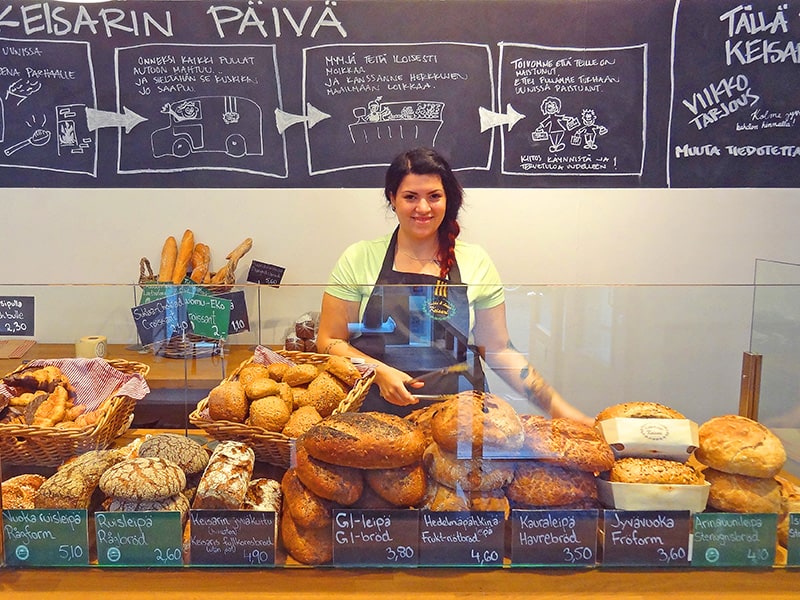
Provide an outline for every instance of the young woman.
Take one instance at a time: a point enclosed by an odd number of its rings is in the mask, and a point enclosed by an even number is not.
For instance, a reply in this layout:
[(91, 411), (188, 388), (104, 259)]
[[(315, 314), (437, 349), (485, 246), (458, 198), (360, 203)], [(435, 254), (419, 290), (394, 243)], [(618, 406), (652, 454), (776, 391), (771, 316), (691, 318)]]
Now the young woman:
[[(335, 265), (323, 298), (317, 342), (321, 352), (361, 358), (377, 365), (376, 379), (361, 410), (379, 410), (401, 414), (413, 408), (422, 393), (427, 396), (484, 388), (481, 358), (512, 387), (549, 415), (592, 423), (591, 419), (565, 401), (512, 345), (507, 330), (503, 287), (498, 273), (488, 254), (478, 246), (457, 240), (460, 231), (458, 216), (465, 193), (446, 160), (432, 149), (417, 148), (397, 156), (386, 172), (384, 194), (399, 223), (394, 231), (375, 240), (358, 242), (347, 248)], [(413, 381), (420, 373), (459, 364), (458, 372), (426, 382)]]

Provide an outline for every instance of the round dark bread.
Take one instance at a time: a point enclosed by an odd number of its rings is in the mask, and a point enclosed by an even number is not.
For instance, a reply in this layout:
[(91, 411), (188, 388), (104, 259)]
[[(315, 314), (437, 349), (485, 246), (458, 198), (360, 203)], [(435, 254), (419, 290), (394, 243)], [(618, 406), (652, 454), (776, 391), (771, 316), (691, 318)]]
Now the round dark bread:
[(424, 498), (427, 486), (427, 474), (421, 462), (401, 467), (389, 469), (370, 469), (364, 471), (365, 480), (369, 488), (392, 505), (400, 507), (413, 507), (418, 505)]
[(613, 405), (606, 408), (596, 415), (595, 421), (599, 423), (601, 421), (613, 418), (652, 418), (683, 419), (687, 418), (682, 413), (665, 405), (653, 402), (628, 402)]
[(112, 466), (100, 477), (99, 484), (100, 489), (108, 496), (120, 499), (143, 501), (157, 501), (176, 496), (186, 487), (186, 477), (184, 471), (175, 463), (160, 457), (138, 457), (124, 460)]
[(581, 501), (597, 499), (597, 489), (595, 477), (592, 473), (575, 469), (568, 469), (560, 466), (537, 461), (524, 461), (517, 466), (513, 481), (506, 487), (506, 493), (509, 500), (519, 505), (546, 507), (571, 505)]
[(717, 470), (729, 473), (754, 477), (771, 478), (780, 472), (787, 458), (784, 446), (779, 438), (761, 423), (739, 415), (732, 414), (715, 417), (702, 424), (698, 429), (699, 445), (695, 452), (695, 456), (698, 461)]
[(363, 491), (364, 483), (362, 472), (358, 469), (333, 464), (317, 459), (309, 454), (303, 443), (297, 443), (295, 455), (296, 460), (295, 467), (297, 476), (304, 485), (315, 494), (323, 498), (348, 506), (357, 501)]
[(514, 473), (513, 464), (508, 461), (476, 458), (470, 459), (458, 459), (454, 454), (443, 451), (436, 443), (432, 443), (426, 448), (423, 459), (430, 476), (440, 483), (454, 489), (459, 488), (465, 491), (489, 491), (501, 488), (512, 480)]
[(425, 448), (425, 439), (422, 431), (410, 422), (398, 416), (377, 412), (344, 412), (327, 417), (307, 431), (302, 437), (302, 445), (310, 455), (319, 460), (342, 466), (365, 469), (381, 469), (402, 467), (420, 461)]
[(281, 487), (284, 499), (285, 509), (289, 511), (296, 525), (303, 528), (317, 528), (330, 526), (332, 518), (331, 511), (334, 505), (331, 501), (318, 496), (309, 490), (300, 480), (294, 468), (289, 468), (285, 473), (281, 482)]
[(625, 457), (617, 460), (608, 472), (606, 476), (608, 480), (613, 482), (662, 484), (701, 485), (705, 482), (702, 473), (694, 469), (691, 465), (677, 461), (654, 458)]
[(187, 436), (169, 433), (159, 433), (144, 440), (138, 450), (139, 457), (160, 457), (175, 463), (188, 475), (202, 472), (208, 464), (209, 455), (202, 445)]
[(284, 510), (281, 514), (281, 523), (280, 532), (281, 540), (285, 549), (294, 559), (303, 564), (312, 565), (317, 565), (329, 562), (333, 556), (333, 544), (330, 526), (315, 528), (304, 528), (297, 525), (292, 517), (290, 511)]
[(458, 394), (446, 401), (432, 415), (430, 424), (432, 437), (444, 450), (462, 456), (466, 448), (471, 448), (473, 453), (478, 453), (484, 456), (502, 456), (521, 447), (525, 438), (521, 420), (512, 406), (501, 398), (492, 394), (479, 391), (467, 391)]
[(612, 449), (596, 428), (567, 418), (557, 418), (549, 419), (534, 415), (521, 415), (521, 419), (525, 433), (525, 440), (522, 453), (526, 457), (542, 460), (570, 468), (597, 473), (610, 469), (614, 463), (615, 457)]

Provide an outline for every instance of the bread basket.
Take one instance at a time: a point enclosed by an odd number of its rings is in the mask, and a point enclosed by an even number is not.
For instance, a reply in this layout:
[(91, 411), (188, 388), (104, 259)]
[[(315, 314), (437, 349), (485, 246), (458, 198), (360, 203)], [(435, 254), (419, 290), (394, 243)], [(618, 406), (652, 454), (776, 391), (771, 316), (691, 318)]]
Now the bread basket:
[[(202, 429), (209, 435), (219, 441), (231, 440), (245, 443), (252, 447), (258, 461), (286, 468), (290, 466), (291, 457), (294, 439), (281, 434), (245, 424), (231, 421), (211, 420), (208, 414), (208, 397), (199, 402), (196, 408), (189, 416), (189, 421), (196, 427)], [(239, 373), (244, 366), (254, 361), (269, 365), (274, 362), (286, 362), (290, 364), (301, 364), (308, 363), (320, 365), (328, 361), (329, 355), (310, 352), (281, 350), (275, 351), (259, 346), (253, 356), (242, 362), (233, 373), (224, 380), (228, 381), (238, 379)], [(359, 410), (375, 377), (373, 365), (358, 365), (362, 375), (335, 410), (334, 414), (345, 412), (355, 412)]]
[[(14, 370), (12, 374), (31, 366), (57, 365), (66, 373), (70, 373), (69, 379), (77, 391), (76, 404), (85, 404), (92, 410), (107, 400), (102, 416), (96, 423), (79, 429), (34, 426), (20, 423), (0, 423), (0, 456), (3, 462), (9, 464), (48, 467), (59, 466), (68, 459), (91, 450), (106, 448), (130, 426), (137, 399), (141, 399), (149, 390), (145, 380), (150, 368), (146, 364), (118, 359), (58, 359), (33, 361)], [(117, 389), (109, 396), (99, 397), (96, 391), (107, 389), (109, 385)], [(99, 381), (96, 373), (104, 373), (103, 381)], [(82, 374), (72, 376), (73, 372)], [(121, 386), (115, 383), (123, 382)]]

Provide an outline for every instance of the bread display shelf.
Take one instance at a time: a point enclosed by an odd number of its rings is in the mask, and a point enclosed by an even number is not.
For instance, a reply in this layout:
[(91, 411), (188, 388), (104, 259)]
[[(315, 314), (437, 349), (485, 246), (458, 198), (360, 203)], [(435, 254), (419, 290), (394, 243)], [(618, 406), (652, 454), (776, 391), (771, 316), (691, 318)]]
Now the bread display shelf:
[[(33, 465), (41, 467), (50, 467), (57, 466), (76, 455), (92, 450), (108, 448), (115, 439), (124, 433), (130, 425), (137, 400), (128, 395), (115, 393), (106, 400), (106, 407), (100, 419), (93, 425), (78, 429), (69, 429), (54, 427), (45, 427), (14, 423), (0, 423), (0, 455), (4, 463), (19, 465)], [(139, 362), (116, 359), (103, 360), (108, 365), (125, 376), (137, 375), (145, 378), (149, 371), (149, 366)], [(20, 365), (12, 374), (25, 369), (27, 365)], [(84, 382), (82, 387), (92, 387), (93, 381)], [(87, 393), (91, 395), (91, 389)]]
[[(208, 415), (208, 397), (204, 397), (198, 404), (196, 408), (189, 416), (189, 420), (192, 425), (203, 430), (216, 440), (221, 441), (231, 440), (246, 443), (254, 450), (257, 460), (285, 468), (290, 465), (294, 440), (286, 435), (242, 423), (224, 420), (211, 420)], [(359, 379), (333, 412), (338, 413), (359, 410), (375, 376), (374, 369), (367, 366), (363, 372), (363, 376)], [(329, 355), (310, 352), (282, 350), (275, 352), (267, 350), (265, 359), (261, 359), (266, 365), (272, 360), (283, 360), (295, 364), (309, 364), (320, 365), (328, 361)], [(259, 359), (259, 355), (255, 354), (242, 362), (237, 369), (223, 381), (234, 381), (243, 367)]]

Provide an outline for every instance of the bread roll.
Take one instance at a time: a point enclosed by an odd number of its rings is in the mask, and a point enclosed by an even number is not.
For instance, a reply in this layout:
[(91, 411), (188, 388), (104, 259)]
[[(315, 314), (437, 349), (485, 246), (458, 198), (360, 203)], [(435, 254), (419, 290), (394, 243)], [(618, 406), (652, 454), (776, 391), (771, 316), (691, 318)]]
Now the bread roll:
[(333, 375), (343, 382), (350, 388), (355, 385), (362, 375), (358, 368), (354, 365), (350, 358), (342, 356), (330, 356), (325, 363), (324, 368)]
[(249, 408), (249, 403), (243, 388), (239, 381), (226, 380), (217, 385), (210, 391), (207, 402), (209, 417), (213, 420), (225, 420), (234, 422), (243, 423), (247, 417)]
[(348, 467), (369, 469), (396, 468), (419, 462), (425, 449), (425, 441), (422, 432), (410, 422), (398, 416), (377, 412), (346, 412), (332, 415), (310, 429), (303, 437), (303, 444), (309, 454), (320, 460)]
[(304, 363), (291, 366), (284, 374), (282, 381), (293, 387), (307, 385), (319, 374), (319, 370), (314, 364), (308, 363)]
[(175, 263), (172, 275), (172, 283), (176, 285), (181, 284), (186, 276), (193, 251), (195, 246), (194, 239), (194, 235), (191, 229), (186, 229), (182, 237), (182, 239), (178, 247), (177, 257)]
[(241, 385), (245, 388), (254, 382), (264, 379), (272, 379), (270, 369), (269, 367), (263, 364), (254, 362), (249, 362), (239, 368), (238, 372), (236, 377)]
[(322, 371), (313, 380), (308, 383), (307, 392), (305, 398), (307, 403), (315, 408), (322, 417), (326, 417), (332, 414), (333, 412), (346, 397), (349, 390), (347, 385), (327, 371)]
[(712, 468), (708, 468), (703, 471), (704, 478), (711, 484), (707, 505), (722, 512), (755, 513), (781, 513), (782, 499), (781, 486), (775, 478), (769, 478), (753, 477), (722, 472)]
[(446, 451), (457, 454), (461, 457), (470, 451), (479, 455), (488, 456), (493, 455), (501, 457), (508, 456), (521, 448), (524, 438), (522, 423), (516, 412), (508, 402), (493, 394), (474, 391), (460, 393), (447, 401), (431, 416), (431, 431), (433, 439)]
[(780, 439), (762, 424), (745, 417), (737, 415), (724, 415), (715, 417), (704, 423), (698, 428), (699, 445), (695, 452), (696, 459), (706, 465), (720, 471), (754, 477), (771, 478), (780, 472), (786, 460), (786, 452)]
[(284, 427), (289, 420), (290, 414), (285, 402), (279, 396), (267, 396), (253, 401), (250, 405), (249, 416), (247, 420), (247, 424), (273, 432), (281, 432)]
[(233, 441), (222, 441), (215, 448), (199, 482), (192, 508), (201, 509), (239, 509), (246, 495), (254, 467), (255, 457), (253, 450), (244, 443)]
[(522, 454), (527, 457), (548, 461), (566, 467), (597, 473), (611, 469), (615, 459), (613, 451), (597, 429), (570, 419), (562, 418), (547, 419), (541, 416), (529, 415), (521, 415), (525, 437)]
[(610, 406), (598, 413), (595, 419), (598, 422), (613, 418), (653, 418), (684, 419), (686, 418), (683, 414), (665, 405), (653, 402), (630, 402), (617, 404)]
[(592, 473), (562, 467), (537, 461), (525, 461), (517, 466), (513, 480), (507, 487), (506, 492), (508, 499), (520, 505), (543, 507), (568, 505), (578, 502), (597, 499), (597, 488), (595, 478)]
[(300, 407), (291, 413), (287, 422), (282, 431), (283, 435), (292, 438), (297, 438), (304, 434), (312, 427), (320, 422), (322, 418), (314, 407), (309, 405), (309, 406)]
[(161, 255), (158, 282), (163, 283), (170, 283), (175, 269), (175, 263), (177, 259), (177, 255), (178, 251), (176, 238), (173, 236), (168, 236), (163, 245)]
[(608, 472), (606, 477), (611, 482), (662, 484), (701, 485), (704, 481), (703, 475), (688, 464), (666, 459), (626, 457), (616, 461)]

